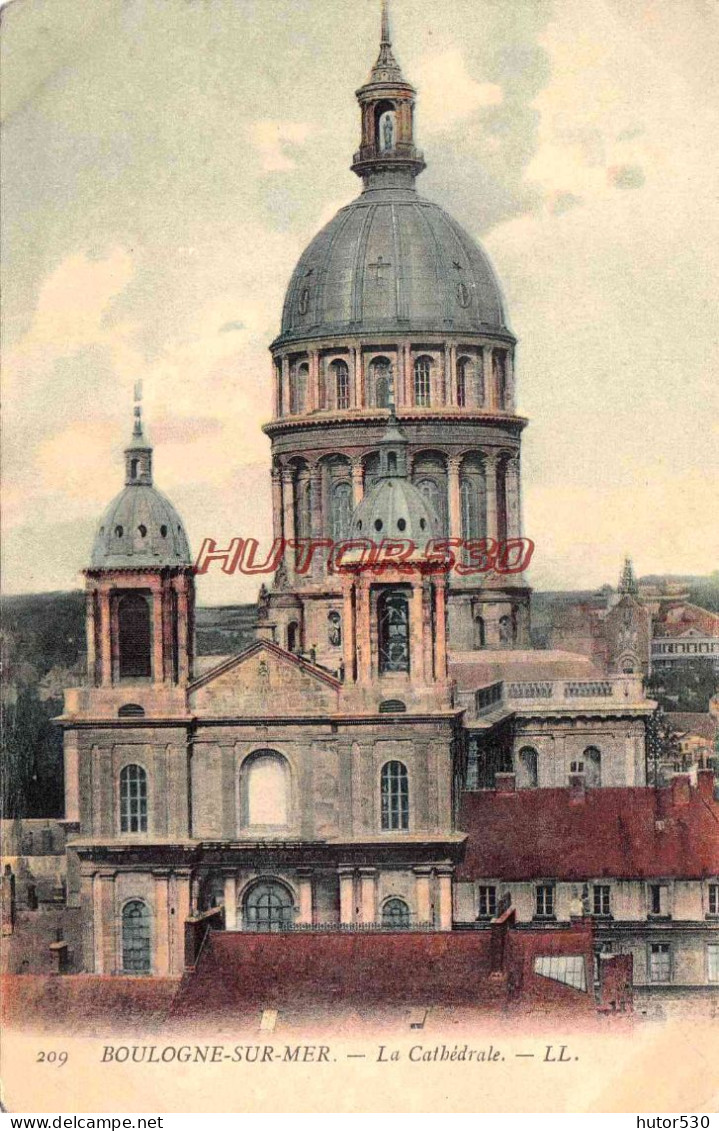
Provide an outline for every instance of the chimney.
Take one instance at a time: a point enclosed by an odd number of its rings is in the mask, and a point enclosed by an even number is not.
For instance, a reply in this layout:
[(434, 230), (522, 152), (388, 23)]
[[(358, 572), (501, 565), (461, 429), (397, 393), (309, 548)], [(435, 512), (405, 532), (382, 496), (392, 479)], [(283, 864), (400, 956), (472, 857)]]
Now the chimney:
[(569, 775), (570, 804), (584, 804), (586, 796), (586, 781), (584, 773), (577, 773)]
[(495, 775), (495, 788), (497, 792), (502, 794), (513, 793), (516, 791), (516, 776), (514, 772), (497, 772)]
[(678, 774), (672, 777), (670, 785), (672, 805), (677, 806), (690, 804), (691, 796), (691, 785), (689, 775)]
[(700, 769), (697, 774), (697, 787), (700, 797), (705, 801), (714, 801), (715, 785), (715, 774), (713, 769)]

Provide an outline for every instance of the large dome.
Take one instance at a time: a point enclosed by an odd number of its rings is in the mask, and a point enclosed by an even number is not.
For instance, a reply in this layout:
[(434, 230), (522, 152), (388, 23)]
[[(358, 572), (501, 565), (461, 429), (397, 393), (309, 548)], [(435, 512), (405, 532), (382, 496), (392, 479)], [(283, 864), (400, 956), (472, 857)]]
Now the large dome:
[(93, 545), (90, 568), (139, 569), (186, 566), (191, 565), (189, 544), (181, 521), (174, 507), (164, 495), (150, 484), (130, 484), (123, 489), (110, 504), (102, 517)]
[(418, 195), (413, 188), (378, 187), (371, 188), (342, 210), (320, 231), (304, 252), (294, 272), (285, 299), (279, 343), (313, 337), (370, 332), (426, 332), (508, 333), (502, 292), (488, 257), (471, 237), (442, 208)]

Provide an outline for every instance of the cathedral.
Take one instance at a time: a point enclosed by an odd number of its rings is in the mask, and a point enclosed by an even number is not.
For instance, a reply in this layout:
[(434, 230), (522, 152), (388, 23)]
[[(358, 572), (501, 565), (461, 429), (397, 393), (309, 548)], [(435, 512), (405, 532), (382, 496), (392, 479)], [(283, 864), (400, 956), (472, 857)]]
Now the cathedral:
[[(86, 573), (88, 671), (85, 685), (67, 691), (63, 713), (69, 906), (78, 909), (83, 938), (75, 968), (98, 974), (178, 974), (183, 971), (185, 926), (220, 908), (225, 932), (371, 932), (380, 934), (482, 930), (510, 906), (521, 921), (550, 931), (583, 916), (596, 919), (604, 948), (633, 953), (635, 981), (696, 984), (719, 979), (719, 949), (699, 929), (719, 913), (719, 851), (704, 813), (715, 806), (712, 783), (682, 784), (664, 799), (646, 787), (646, 723), (654, 708), (627, 647), (609, 676), (583, 655), (530, 647), (530, 590), (522, 574), (433, 569), (424, 551), (430, 539), (504, 542), (521, 537), (520, 447), (526, 420), (517, 413), (516, 344), (497, 277), (485, 252), (443, 209), (421, 196), (415, 184), (426, 165), (415, 135), (415, 92), (395, 60), (384, 6), (379, 56), (358, 96), (362, 131), (352, 165), (363, 189), (308, 245), (290, 279), (272, 357), (271, 477), (274, 535), (283, 540), (403, 539), (414, 547), (406, 559), (372, 571), (350, 555), (334, 567), (319, 555), (304, 569), (290, 550), (258, 601), (256, 642), (240, 654), (200, 667), (194, 654), (195, 569), (182, 518), (155, 485), (152, 449), (139, 408), (125, 456), (125, 485), (100, 520)], [(690, 826), (678, 849), (674, 811)]]

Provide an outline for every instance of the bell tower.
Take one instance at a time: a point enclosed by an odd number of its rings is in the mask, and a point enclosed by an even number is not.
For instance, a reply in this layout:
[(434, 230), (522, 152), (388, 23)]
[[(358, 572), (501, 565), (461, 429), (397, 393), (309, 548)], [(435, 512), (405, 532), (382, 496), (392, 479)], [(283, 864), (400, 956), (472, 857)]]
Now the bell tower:
[(193, 672), (194, 576), (189, 547), (182, 522), (169, 500), (153, 485), (152, 448), (143, 428), (139, 389), (136, 389), (133, 433), (125, 452), (125, 487), (106, 509), (96, 534), (89, 567), (85, 570), (88, 678), (93, 709), (124, 710), (128, 704), (138, 713), (151, 714), (167, 708), (181, 698)]

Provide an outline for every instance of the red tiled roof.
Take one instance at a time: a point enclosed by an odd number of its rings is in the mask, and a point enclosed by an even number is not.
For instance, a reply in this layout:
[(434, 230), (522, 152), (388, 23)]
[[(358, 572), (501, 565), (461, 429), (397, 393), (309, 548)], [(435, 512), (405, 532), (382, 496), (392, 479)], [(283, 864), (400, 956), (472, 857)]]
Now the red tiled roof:
[(520, 790), (513, 793), (481, 792), (464, 794), (460, 808), (459, 829), (468, 833), (467, 851), (456, 878), (466, 880), (481, 878), (519, 881), (543, 877), (580, 881), (603, 876), (614, 878), (673, 877), (697, 878), (719, 874), (719, 804), (711, 797), (711, 774), (701, 774), (702, 786), (691, 789), (686, 780), (675, 779), (674, 788), (601, 788), (585, 791), (584, 800), (573, 800), (569, 789)]

